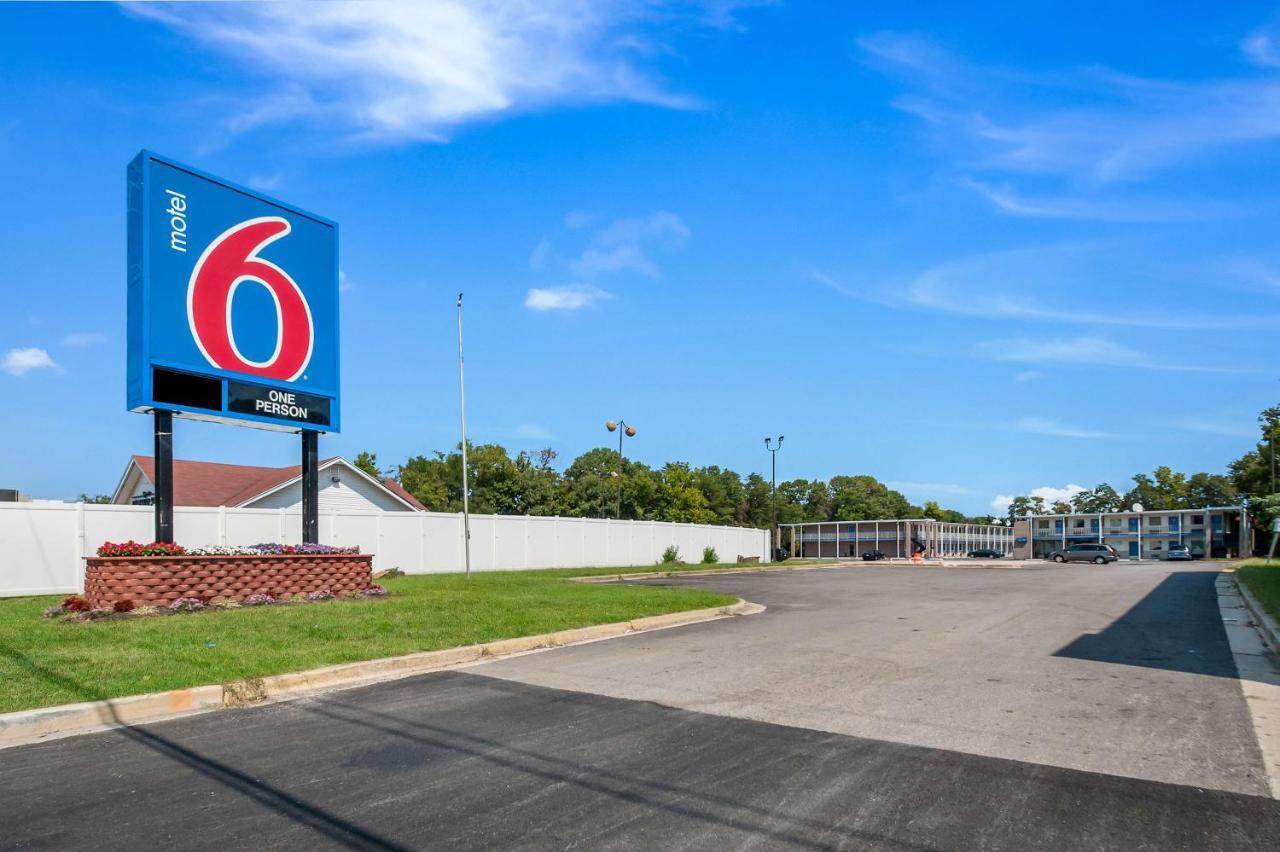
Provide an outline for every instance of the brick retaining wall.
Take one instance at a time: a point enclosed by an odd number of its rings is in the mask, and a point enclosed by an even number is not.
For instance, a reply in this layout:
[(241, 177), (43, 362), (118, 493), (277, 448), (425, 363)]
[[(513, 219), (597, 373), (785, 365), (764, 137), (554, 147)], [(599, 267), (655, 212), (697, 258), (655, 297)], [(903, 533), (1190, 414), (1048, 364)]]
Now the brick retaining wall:
[(349, 554), (295, 554), (288, 555), (137, 557), (87, 558), (86, 563), (85, 596), (92, 607), (109, 607), (119, 600), (132, 600), (136, 606), (164, 606), (180, 597), (195, 596), (207, 601), (222, 600), (240, 601), (253, 594), (264, 593), (279, 597), (326, 590), (334, 594), (363, 591), (371, 585), (373, 555)]

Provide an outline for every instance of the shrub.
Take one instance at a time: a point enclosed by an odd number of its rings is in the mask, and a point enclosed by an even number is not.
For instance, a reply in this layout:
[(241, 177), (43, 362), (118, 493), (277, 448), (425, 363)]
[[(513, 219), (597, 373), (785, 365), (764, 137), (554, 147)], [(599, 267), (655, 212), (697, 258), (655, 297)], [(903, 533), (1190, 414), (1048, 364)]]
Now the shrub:
[(71, 595), (64, 599), (61, 605), (64, 612), (71, 613), (78, 613), (90, 611), (91, 607), (87, 600), (77, 595)]
[(188, 549), (173, 543), (155, 542), (143, 544), (130, 540), (122, 543), (106, 542), (97, 549), (97, 556), (103, 557), (174, 556), (217, 556), (314, 554), (321, 555), (335, 554), (350, 555), (359, 554), (359, 547), (347, 547), (318, 544), (303, 544), (297, 545), (274, 543), (262, 543), (250, 546), (210, 546)]
[(359, 547), (344, 547), (319, 544), (307, 544), (293, 545), (274, 543), (262, 543), (244, 549), (245, 554), (280, 555), (309, 554), (323, 555), (330, 554), (359, 554)]
[(708, 546), (703, 548), (702, 564), (715, 564), (719, 562), (719, 557), (714, 547)]
[(143, 544), (130, 540), (123, 543), (106, 542), (97, 549), (97, 556), (102, 557), (174, 556), (183, 555), (187, 552), (183, 547), (174, 543), (162, 542), (152, 542), (148, 544)]
[(117, 613), (127, 613), (133, 611), (136, 607), (134, 601), (127, 599), (123, 599), (115, 602), (112, 607), (112, 610)]
[(325, 601), (334, 599), (334, 595), (329, 590), (325, 589), (307, 593), (306, 598), (307, 600), (312, 602)]
[(258, 593), (249, 596), (243, 602), (243, 606), (259, 606), (270, 605), (276, 603), (276, 598), (270, 594), (264, 593)]
[(677, 546), (673, 544), (668, 546), (663, 552), (661, 558), (661, 562), (664, 564), (673, 564), (679, 562), (679, 550)]
[(173, 612), (191, 612), (200, 610), (206, 608), (204, 601), (196, 597), (181, 597), (169, 603), (169, 609)]

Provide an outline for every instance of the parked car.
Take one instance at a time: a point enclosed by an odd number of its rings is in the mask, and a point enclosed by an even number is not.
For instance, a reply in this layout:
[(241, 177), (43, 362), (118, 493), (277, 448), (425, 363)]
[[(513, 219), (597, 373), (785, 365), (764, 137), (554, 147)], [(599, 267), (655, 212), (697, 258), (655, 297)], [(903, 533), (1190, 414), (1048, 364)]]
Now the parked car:
[(969, 552), (967, 555), (971, 558), (987, 558), (994, 559), (1003, 557), (1003, 553), (995, 549), (989, 548), (980, 548)]
[(1103, 544), (1075, 544), (1063, 549), (1058, 549), (1051, 552), (1045, 558), (1059, 563), (1070, 562), (1092, 562), (1098, 564), (1104, 564), (1117, 561), (1119, 557), (1117, 552), (1113, 547)]
[(878, 549), (867, 551), (862, 553), (861, 557), (863, 561), (876, 561), (886, 559), (886, 554), (882, 551)]
[(1183, 544), (1170, 544), (1166, 551), (1165, 558), (1166, 561), (1191, 561), (1194, 557), (1189, 547)]

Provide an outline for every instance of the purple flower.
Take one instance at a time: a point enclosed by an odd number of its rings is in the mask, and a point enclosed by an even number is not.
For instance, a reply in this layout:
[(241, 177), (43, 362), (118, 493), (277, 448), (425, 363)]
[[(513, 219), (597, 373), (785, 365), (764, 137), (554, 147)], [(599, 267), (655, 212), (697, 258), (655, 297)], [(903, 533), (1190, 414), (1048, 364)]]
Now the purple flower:
[(257, 606), (270, 605), (276, 603), (276, 598), (270, 594), (264, 593), (258, 593), (249, 596), (243, 602), (243, 606)]
[(334, 598), (334, 596), (329, 590), (325, 589), (326, 590), (321, 590), (309, 592), (306, 596), (307, 600), (312, 602), (330, 600)]
[(387, 590), (379, 585), (373, 585), (364, 590), (364, 595), (370, 597), (378, 597), (387, 595)]
[(206, 605), (201, 599), (194, 597), (181, 597), (169, 603), (169, 610), (176, 612), (190, 612), (203, 609)]

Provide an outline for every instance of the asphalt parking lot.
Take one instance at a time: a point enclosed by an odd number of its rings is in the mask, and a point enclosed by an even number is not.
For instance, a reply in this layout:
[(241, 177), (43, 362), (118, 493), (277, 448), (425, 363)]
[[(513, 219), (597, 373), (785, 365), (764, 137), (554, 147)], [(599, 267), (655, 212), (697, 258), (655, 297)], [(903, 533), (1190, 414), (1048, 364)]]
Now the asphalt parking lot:
[(679, 579), (733, 592), (769, 607), (758, 615), (576, 646), (301, 700), (0, 751), (0, 846), (115, 849), (162, 844), (196, 847), (473, 848), (1280, 848), (1280, 803), (1268, 797), (1261, 758), (1217, 606), (1212, 570), (1157, 564), (1109, 566), (1035, 566), (1023, 570), (862, 568)]

